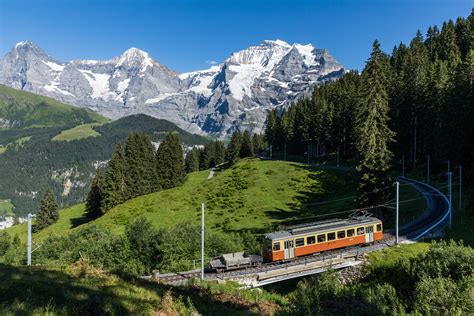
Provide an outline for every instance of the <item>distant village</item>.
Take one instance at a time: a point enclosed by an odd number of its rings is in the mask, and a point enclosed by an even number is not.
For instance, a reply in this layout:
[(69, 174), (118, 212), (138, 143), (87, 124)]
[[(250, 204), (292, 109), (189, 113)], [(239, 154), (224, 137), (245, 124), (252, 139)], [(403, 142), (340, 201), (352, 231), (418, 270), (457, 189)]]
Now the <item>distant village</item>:
[(0, 230), (2, 230), (13, 226), (14, 225), (23, 223), (27, 221), (27, 218), (25, 217), (19, 217), (15, 218), (14, 216), (0, 216)]

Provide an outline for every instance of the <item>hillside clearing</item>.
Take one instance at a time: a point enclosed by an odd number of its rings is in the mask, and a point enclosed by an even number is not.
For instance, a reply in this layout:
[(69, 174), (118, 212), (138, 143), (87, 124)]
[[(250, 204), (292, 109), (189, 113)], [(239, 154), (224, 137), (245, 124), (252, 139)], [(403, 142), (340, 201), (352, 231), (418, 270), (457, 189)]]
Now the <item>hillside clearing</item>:
[(96, 137), (102, 135), (96, 131), (91, 127), (99, 125), (101, 124), (94, 123), (90, 123), (88, 124), (82, 124), (70, 129), (62, 131), (61, 133), (57, 135), (52, 138), (53, 141), (68, 141), (77, 139), (81, 139), (91, 137)]
[(0, 216), (4, 216), (13, 215), (13, 212), (14, 206), (11, 202), (10, 200), (0, 200)]

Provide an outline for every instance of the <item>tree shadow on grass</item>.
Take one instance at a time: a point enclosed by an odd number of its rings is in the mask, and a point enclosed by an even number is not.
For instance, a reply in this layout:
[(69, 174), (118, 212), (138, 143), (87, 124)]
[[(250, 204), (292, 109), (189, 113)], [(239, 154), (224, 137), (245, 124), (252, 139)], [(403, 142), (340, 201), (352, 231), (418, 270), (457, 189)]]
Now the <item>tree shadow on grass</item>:
[(48, 311), (54, 314), (77, 315), (134, 314), (127, 306), (142, 306), (147, 301), (116, 294), (117, 292), (126, 293), (103, 285), (101, 280), (89, 281), (84, 281), (80, 278), (74, 278), (64, 272), (36, 267), (14, 267), (0, 264), (0, 315), (2, 311), (18, 315), (31, 315), (35, 310), (42, 312)]
[(230, 296), (223, 294), (220, 300), (218, 295), (213, 294), (209, 291), (198, 286), (188, 285), (190, 286), (173, 286), (159, 283), (152, 281), (137, 279), (135, 282), (136, 285), (155, 292), (161, 297), (167, 292), (170, 291), (174, 298), (179, 298), (185, 303), (189, 298), (200, 315), (224, 315), (228, 316), (235, 315), (260, 315), (260, 314), (249, 309), (253, 306), (242, 299), (234, 298), (233, 300)]
[(87, 223), (93, 220), (94, 219), (87, 218), (86, 216), (82, 216), (77, 218), (70, 218), (71, 228), (75, 228), (82, 225)]
[[(324, 166), (313, 166), (294, 163), (289, 165), (296, 169), (302, 169), (309, 173), (308, 177), (312, 180), (310, 185), (297, 191), (297, 195), (292, 202), (287, 203), (287, 209), (281, 209), (270, 210), (265, 212), (268, 217), (286, 226), (291, 225), (337, 217), (346, 217), (350, 213), (338, 214), (330, 214), (335, 212), (349, 211), (355, 208), (355, 196), (357, 193), (357, 181), (353, 171), (347, 170), (339, 170)], [(299, 187), (300, 179), (290, 179), (289, 185)]]
[(87, 223), (94, 220), (94, 218), (89, 218), (85, 212), (79, 217), (71, 218), (70, 221), (72, 227), (70, 228), (75, 228), (79, 226)]

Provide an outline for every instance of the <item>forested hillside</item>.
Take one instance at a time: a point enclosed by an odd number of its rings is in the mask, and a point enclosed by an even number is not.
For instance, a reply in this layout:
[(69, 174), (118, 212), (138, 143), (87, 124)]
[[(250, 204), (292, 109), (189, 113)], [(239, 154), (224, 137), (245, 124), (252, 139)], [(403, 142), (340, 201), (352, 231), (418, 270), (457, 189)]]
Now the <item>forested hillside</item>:
[[(435, 26), (429, 28), (424, 35), (419, 30), (409, 44), (399, 43), (389, 55), (381, 51), (377, 42), (364, 70), (360, 73), (354, 71), (346, 74), (340, 79), (315, 89), (311, 97), (303, 99), (286, 109), (269, 112), (266, 123), (266, 138), (276, 151), (286, 148), (289, 153), (308, 153), (313, 156), (339, 151), (342, 157), (366, 159), (362, 156), (368, 154), (375, 161), (384, 155), (383, 162), (399, 168), (403, 159), (406, 169), (412, 170), (418, 165), (426, 163), (428, 154), (435, 172), (446, 171), (446, 161), (451, 160), (456, 165), (462, 164), (468, 176), (472, 177), (474, 156), (474, 12), (468, 17), (446, 22), (439, 28)], [(369, 139), (369, 135), (374, 136), (373, 140), (384, 140), (381, 144), (375, 143), (373, 153), (367, 146), (361, 150), (361, 139)], [(378, 117), (373, 117), (368, 109), (372, 109), (379, 113)], [(377, 132), (371, 135), (373, 128)], [(385, 155), (380, 153), (387, 149)], [(386, 119), (380, 119), (386, 114)]]
[[(39, 127), (31, 128), (12, 128), (0, 130), (0, 143), (7, 144), (4, 151), (0, 156), (2, 162), (0, 166), (0, 200), (10, 199), (15, 206), (15, 214), (23, 215), (29, 212), (36, 212), (39, 200), (49, 186), (54, 189), (58, 202), (61, 206), (72, 205), (84, 200), (93, 174), (97, 166), (104, 166), (116, 145), (126, 139), (129, 134), (134, 132), (147, 134), (153, 142), (159, 142), (170, 131), (178, 131), (181, 140), (185, 145), (190, 146), (207, 143), (207, 139), (187, 133), (166, 120), (161, 120), (142, 115), (135, 115), (101, 125), (90, 125), (91, 129), (98, 134), (93, 137), (79, 137), (66, 141), (58, 141), (55, 137), (65, 130), (69, 130), (75, 126), (72, 122), (62, 126), (43, 128)], [(95, 122), (90, 120), (81, 122)]]

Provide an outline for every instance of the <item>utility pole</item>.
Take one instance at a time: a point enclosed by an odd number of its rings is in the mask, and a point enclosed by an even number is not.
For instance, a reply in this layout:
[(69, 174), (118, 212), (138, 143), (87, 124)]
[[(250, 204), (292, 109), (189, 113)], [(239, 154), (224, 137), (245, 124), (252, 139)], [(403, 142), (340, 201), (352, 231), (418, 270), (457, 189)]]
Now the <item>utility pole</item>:
[(272, 145), (270, 145), (270, 158), (272, 158)]
[(459, 168), (459, 209), (463, 208), (462, 207), (462, 165), (458, 166), (455, 168)]
[(415, 121), (414, 138), (414, 142), (413, 159), (413, 170), (415, 170), (416, 166), (416, 155), (417, 137), (417, 117), (415, 117)]
[(34, 217), (32, 214), (28, 214), (27, 217), (27, 228), (28, 226), (27, 233), (27, 265), (30, 266), (31, 266), (31, 262), (32, 244), (32, 218)]
[(449, 227), (451, 230), (452, 224), (452, 173), (450, 172), (448, 172), (448, 185), (449, 203)]
[(398, 246), (399, 240), (399, 182), (395, 182), (396, 188), (396, 238), (395, 242)]
[(430, 184), (430, 155), (427, 155), (427, 184)]
[(204, 203), (202, 203), (202, 227), (201, 246), (201, 280), (204, 280), (204, 246), (205, 228), (205, 224), (204, 226), (205, 221), (204, 216)]
[(286, 161), (286, 142), (284, 145), (284, 161)]
[(337, 167), (341, 166), (340, 165), (340, 159), (338, 158), (340, 158), (339, 154), (340, 156), (339, 149), (338, 147), (337, 152)]

